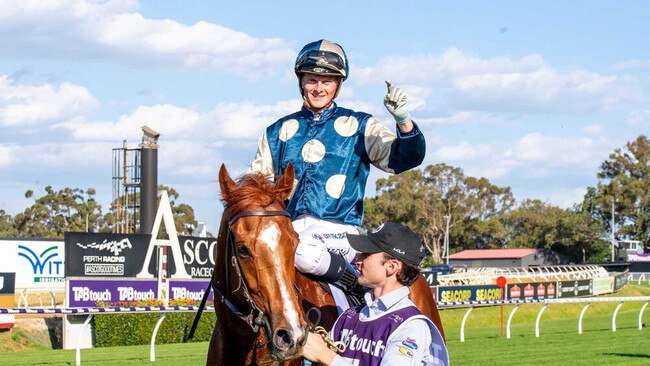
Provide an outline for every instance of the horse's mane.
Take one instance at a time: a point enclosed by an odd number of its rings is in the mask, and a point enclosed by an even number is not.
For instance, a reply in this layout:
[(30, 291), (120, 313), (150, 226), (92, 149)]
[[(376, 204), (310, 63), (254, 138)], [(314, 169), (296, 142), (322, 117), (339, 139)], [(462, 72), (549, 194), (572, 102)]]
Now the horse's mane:
[(222, 201), (226, 207), (231, 209), (233, 213), (243, 212), (246, 208), (252, 205), (256, 205), (262, 208), (266, 208), (274, 203), (279, 203), (284, 209), (284, 204), (279, 191), (274, 184), (269, 181), (266, 176), (260, 173), (251, 173), (240, 176), (236, 179), (237, 189), (226, 192), (222, 192)]

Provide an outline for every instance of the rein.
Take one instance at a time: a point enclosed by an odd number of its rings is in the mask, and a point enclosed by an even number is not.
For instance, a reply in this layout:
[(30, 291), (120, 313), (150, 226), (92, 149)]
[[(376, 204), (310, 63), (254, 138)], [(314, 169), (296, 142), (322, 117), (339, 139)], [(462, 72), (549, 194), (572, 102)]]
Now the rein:
[[(258, 333), (261, 325), (265, 325), (265, 329), (269, 334), (270, 330), (269, 321), (264, 312), (259, 308), (250, 295), (249, 291), (241, 272), (241, 268), (234, 250), (235, 241), (232, 231), (232, 227), (236, 221), (243, 217), (258, 216), (282, 216), (291, 217), (286, 211), (275, 210), (271, 211), (246, 211), (238, 214), (229, 219), (227, 229), (227, 243), (226, 254), (230, 259), (230, 261), (225, 261), (225, 272), (226, 290), (230, 291), (234, 294), (238, 291), (242, 292), (250, 311), (247, 316), (229, 299), (217, 288), (215, 281), (215, 271), (205, 292), (189, 333), (186, 340), (193, 338), (195, 332), (201, 315), (204, 308), (211, 288), (213, 290), (217, 298), (234, 314), (248, 325), (254, 333)], [(230, 290), (229, 264), (234, 267), (237, 275), (238, 282), (238, 286), (235, 290)]]

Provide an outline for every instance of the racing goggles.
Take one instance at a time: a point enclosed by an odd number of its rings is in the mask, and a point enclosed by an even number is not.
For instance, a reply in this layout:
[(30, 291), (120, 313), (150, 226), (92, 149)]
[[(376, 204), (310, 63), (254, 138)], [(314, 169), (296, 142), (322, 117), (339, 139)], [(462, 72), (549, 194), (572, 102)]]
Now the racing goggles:
[(346, 65), (344, 60), (338, 55), (331, 52), (313, 50), (315, 51), (310, 51), (301, 56), (296, 63), (295, 72), (312, 72), (317, 73), (330, 74), (333, 72), (346, 78)]

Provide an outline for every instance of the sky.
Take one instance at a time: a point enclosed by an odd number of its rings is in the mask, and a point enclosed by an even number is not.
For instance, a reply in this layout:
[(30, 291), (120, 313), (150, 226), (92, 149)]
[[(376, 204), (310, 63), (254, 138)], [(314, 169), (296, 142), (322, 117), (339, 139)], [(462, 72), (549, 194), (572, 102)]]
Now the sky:
[[(510, 187), (517, 201), (532, 198), (565, 208), (581, 201), (587, 187), (596, 185), (598, 168), (611, 152), (650, 130), (650, 3), (643, 1), (540, 1), (350, 1), (306, 2), (284, 1), (122, 0), (94, 1), (72, 0), (4, 0), (0, 2), (0, 208), (14, 216), (34, 203), (23, 195), (30, 189), (40, 198), (45, 187), (95, 189), (104, 213), (108, 212), (112, 196), (112, 148), (138, 148), (144, 124), (161, 133), (158, 154), (158, 182), (178, 190), (178, 202), (193, 206), (197, 220), (205, 222), (210, 232), (216, 232), (222, 210), (217, 179), (219, 165), (225, 164), (233, 176), (243, 174), (255, 155), (258, 139), (265, 127), (281, 117), (299, 109), (301, 100), (292, 66), (302, 45), (324, 38), (340, 44), (347, 51), (351, 72), (337, 100), (338, 105), (370, 113), (392, 129), (395, 125), (383, 106), (386, 79), (407, 92), (412, 117), (426, 136), (427, 152), (423, 166), (444, 163), (462, 168), (466, 176), (487, 177), (494, 185)], [(365, 194), (375, 195), (374, 182), (387, 174), (373, 171)]]

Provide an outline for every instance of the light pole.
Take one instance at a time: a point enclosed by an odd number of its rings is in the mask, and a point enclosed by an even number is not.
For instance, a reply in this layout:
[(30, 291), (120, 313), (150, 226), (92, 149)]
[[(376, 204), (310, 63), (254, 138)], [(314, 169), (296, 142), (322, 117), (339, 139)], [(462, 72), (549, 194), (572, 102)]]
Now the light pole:
[(446, 222), (446, 228), (445, 232), (444, 245), (446, 256), (446, 265), (449, 265), (449, 227), (450, 215), (444, 215), (443, 217), (445, 218)]
[(616, 243), (615, 234), (615, 213), (614, 215), (615, 207), (615, 198), (612, 199), (611, 221), (611, 261), (614, 262), (615, 260), (615, 247)]

